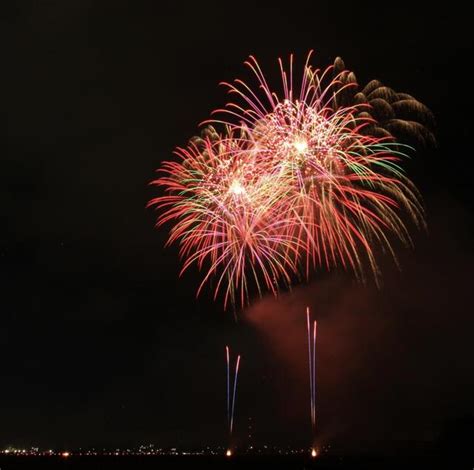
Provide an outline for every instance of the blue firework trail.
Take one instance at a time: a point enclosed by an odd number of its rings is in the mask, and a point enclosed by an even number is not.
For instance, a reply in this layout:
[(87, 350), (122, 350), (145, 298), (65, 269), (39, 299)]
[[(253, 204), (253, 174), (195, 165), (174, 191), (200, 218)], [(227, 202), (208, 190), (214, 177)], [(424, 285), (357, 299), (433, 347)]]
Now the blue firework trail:
[(310, 398), (311, 420), (312, 432), (315, 433), (316, 429), (316, 346), (317, 326), (317, 322), (315, 319), (313, 322), (313, 328), (311, 328), (310, 313), (308, 306), (306, 310), (307, 318), (307, 325), (308, 347), (309, 370), (310, 380)]
[[(227, 416), (229, 431), (229, 438), (232, 436), (233, 428), (235, 407), (238, 375), (240, 364), (241, 355), (237, 356), (234, 375), (233, 380), (233, 384), (231, 384), (230, 361), (230, 350), (228, 346), (226, 346), (227, 372)], [(231, 396), (231, 389), (233, 390)]]

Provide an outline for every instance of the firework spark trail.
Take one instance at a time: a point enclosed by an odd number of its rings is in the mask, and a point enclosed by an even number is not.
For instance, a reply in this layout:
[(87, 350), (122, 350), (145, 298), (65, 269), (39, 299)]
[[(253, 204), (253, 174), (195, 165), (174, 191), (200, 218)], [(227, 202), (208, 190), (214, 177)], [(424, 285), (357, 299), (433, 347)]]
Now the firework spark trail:
[(237, 384), (238, 375), (240, 360), (240, 355), (238, 355), (235, 372), (234, 381), (234, 385), (232, 403), (232, 408), (230, 426), (230, 434), (232, 434), (233, 428), (234, 413), (235, 407), (236, 396)]
[(238, 375), (241, 355), (238, 355), (236, 363), (232, 389), (233, 389), (232, 396), (231, 400), (231, 391), (230, 368), (230, 359), (229, 348), (230, 347), (226, 346), (227, 370), (227, 415), (229, 431), (229, 438), (232, 437), (234, 417), (236, 397)]
[(230, 347), (226, 346), (227, 370), (227, 419), (228, 425), (230, 422), (230, 399), (229, 395), (230, 383), (230, 373), (229, 352), (229, 348)]
[(310, 317), (309, 306), (306, 310), (307, 318), (307, 325), (308, 347), (309, 366), (310, 384), (310, 397), (311, 419), (312, 430), (314, 435), (316, 428), (316, 343), (317, 323), (315, 319), (313, 322), (313, 330), (311, 331), (310, 321)]
[(313, 393), (313, 402), (314, 410), (313, 414), (314, 418), (314, 432), (316, 429), (316, 395), (317, 391), (316, 382), (316, 340), (317, 326), (317, 322), (318, 321), (314, 320), (313, 339)]
[(311, 420), (312, 426), (314, 421), (313, 416), (313, 385), (312, 362), (311, 345), (310, 326), (310, 322), (309, 307), (307, 307), (307, 326), (308, 348), (308, 358), (310, 382), (310, 404), (311, 416)]

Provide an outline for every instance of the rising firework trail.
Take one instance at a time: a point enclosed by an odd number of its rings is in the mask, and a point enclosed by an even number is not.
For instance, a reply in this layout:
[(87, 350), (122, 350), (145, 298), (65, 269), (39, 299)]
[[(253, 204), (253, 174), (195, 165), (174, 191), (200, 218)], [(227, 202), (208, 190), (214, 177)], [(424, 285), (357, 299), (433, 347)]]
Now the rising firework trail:
[(306, 311), (307, 317), (307, 326), (308, 348), (310, 387), (310, 400), (311, 418), (311, 422), (313, 437), (314, 438), (316, 430), (316, 345), (317, 323), (315, 319), (311, 329), (311, 325), (309, 307), (308, 306)]
[(226, 346), (227, 375), (227, 416), (229, 436), (229, 441), (232, 437), (234, 418), (235, 407), (238, 375), (240, 363), (240, 355), (238, 355), (235, 367), (233, 382), (231, 379), (230, 355), (230, 351), (228, 346)]
[(230, 419), (230, 365), (229, 352), (229, 348), (230, 347), (226, 346), (226, 351), (227, 371), (227, 421), (229, 427)]

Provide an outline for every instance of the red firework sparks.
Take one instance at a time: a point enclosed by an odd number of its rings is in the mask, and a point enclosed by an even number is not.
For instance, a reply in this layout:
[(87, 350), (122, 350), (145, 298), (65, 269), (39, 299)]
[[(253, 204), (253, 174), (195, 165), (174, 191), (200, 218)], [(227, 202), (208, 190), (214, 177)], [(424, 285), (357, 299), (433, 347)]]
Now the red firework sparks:
[(377, 280), (378, 270), (373, 247), (379, 244), (393, 253), (388, 234), (394, 234), (404, 242), (411, 242), (400, 212), (407, 212), (417, 225), (423, 224), (423, 213), (416, 189), (403, 173), (399, 163), (403, 156), (401, 145), (389, 139), (368, 135), (366, 131), (374, 121), (359, 109), (368, 105), (339, 106), (336, 97), (345, 88), (330, 66), (322, 72), (309, 66), (311, 52), (305, 64), (299, 86), (294, 79), (292, 56), (287, 71), (279, 60), (282, 82), (281, 96), (271, 89), (256, 60), (252, 57), (246, 63), (254, 73), (257, 85), (255, 89), (241, 80), (226, 85), (237, 100), (228, 104), (224, 110), (216, 110), (226, 119), (207, 121), (215, 125), (225, 125), (222, 134), (209, 132), (206, 138), (192, 141), (187, 148), (176, 150), (179, 162), (164, 162), (161, 175), (153, 184), (164, 187), (167, 193), (152, 200), (150, 204), (162, 209), (157, 225), (173, 221), (169, 242), (178, 242), (184, 262), (182, 272), (194, 263), (205, 273), (197, 293), (212, 277), (216, 277), (215, 295), (224, 290), (224, 306), (238, 299), (242, 306), (247, 302), (250, 283), (255, 284), (261, 293), (263, 287), (276, 294), (280, 285), (288, 285), (301, 270), (308, 276), (312, 268), (340, 266), (351, 269), (362, 279), (364, 263), (368, 262)]

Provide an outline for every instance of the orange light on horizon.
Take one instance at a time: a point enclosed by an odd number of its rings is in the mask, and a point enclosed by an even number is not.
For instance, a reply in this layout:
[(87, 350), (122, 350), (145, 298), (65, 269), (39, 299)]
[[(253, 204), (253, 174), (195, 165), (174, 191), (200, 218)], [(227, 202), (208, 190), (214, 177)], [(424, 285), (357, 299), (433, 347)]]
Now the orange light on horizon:
[(317, 457), (317, 451), (315, 449), (311, 449), (311, 457), (313, 458)]
[(66, 458), (70, 456), (70, 453), (66, 451), (67, 452), (64, 452), (60, 455), (65, 458)]
[(229, 457), (233, 456), (232, 455), (232, 452), (229, 448), (226, 452), (226, 456)]

